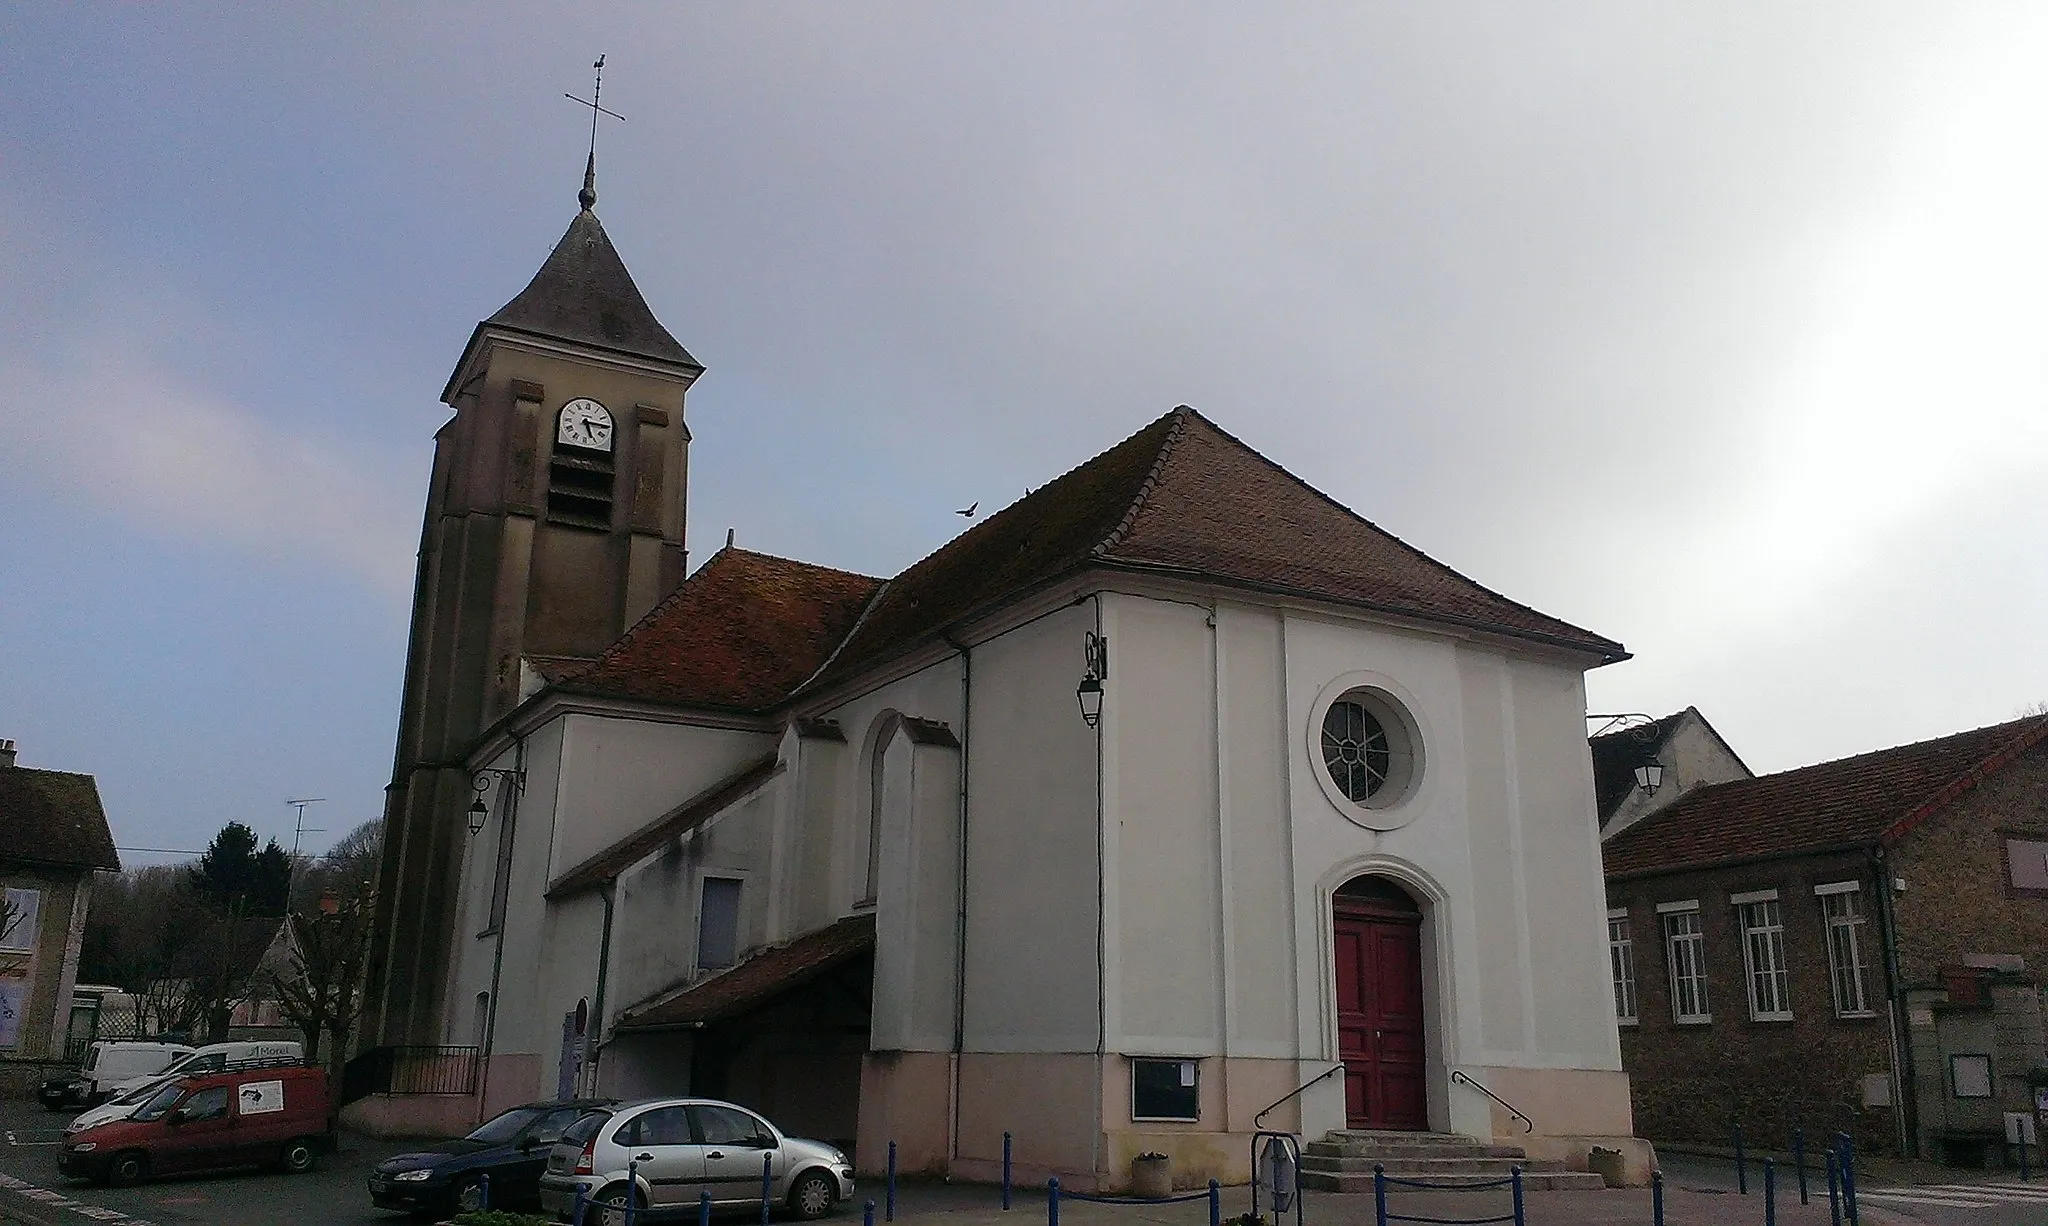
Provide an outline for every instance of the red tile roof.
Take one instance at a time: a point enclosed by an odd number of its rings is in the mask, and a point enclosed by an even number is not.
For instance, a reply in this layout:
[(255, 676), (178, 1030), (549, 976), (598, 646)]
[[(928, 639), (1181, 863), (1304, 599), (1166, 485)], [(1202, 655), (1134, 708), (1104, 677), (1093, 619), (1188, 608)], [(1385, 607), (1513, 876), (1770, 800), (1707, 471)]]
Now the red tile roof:
[(555, 683), (561, 690), (755, 711), (845, 679), (932, 640), (956, 624), (1078, 570), (1099, 567), (1179, 576), (1328, 601), (1572, 648), (1608, 661), (1627, 658), (1621, 644), (1536, 611), (1484, 588), (1359, 517), (1184, 406), (980, 523), (885, 584), (866, 577), (729, 548), (720, 552), (596, 663)]
[(1174, 574), (1326, 600), (1578, 648), (1612, 661), (1627, 657), (1621, 644), (1511, 601), (1432, 559), (1332, 500), (1184, 405), (1157, 419), (1123, 442), (990, 517), (892, 580), (819, 684), (840, 680), (1038, 584), (1089, 565)]
[(772, 706), (818, 670), (853, 626), (880, 582), (872, 578), (729, 547), (718, 552), (593, 663), (554, 682), (559, 690), (657, 702), (751, 711)]
[(118, 871), (120, 865), (93, 775), (7, 766), (0, 768), (0, 865), (11, 864)]
[(757, 954), (723, 972), (681, 989), (670, 989), (624, 1011), (617, 1027), (622, 1030), (711, 1022), (741, 1014), (784, 991), (811, 980), (875, 947), (875, 920), (872, 912), (845, 917), (833, 924)]
[(2036, 716), (1940, 738), (1764, 776), (1703, 787), (1633, 825), (1602, 846), (1605, 873), (1610, 879), (1690, 869), (1770, 857), (1892, 842), (2019, 755), (2048, 738), (2048, 717)]

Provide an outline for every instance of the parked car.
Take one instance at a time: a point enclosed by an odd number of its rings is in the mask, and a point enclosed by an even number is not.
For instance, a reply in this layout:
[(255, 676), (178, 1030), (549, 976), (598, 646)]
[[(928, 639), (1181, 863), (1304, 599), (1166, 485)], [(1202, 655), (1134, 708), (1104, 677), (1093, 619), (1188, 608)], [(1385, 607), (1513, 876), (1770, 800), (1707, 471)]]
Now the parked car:
[(150, 1076), (128, 1078), (113, 1082), (113, 1094), (74, 1119), (66, 1128), (67, 1135), (109, 1120), (126, 1117), (167, 1083), (178, 1078), (250, 1068), (292, 1066), (303, 1063), (303, 1045), (295, 1041), (237, 1042), (213, 1044), (192, 1051), (162, 1071)]
[(91, 1080), (80, 1072), (68, 1072), (44, 1080), (38, 1085), (37, 1098), (48, 1111), (73, 1110), (87, 1106), (90, 1100)]
[(126, 1185), (157, 1174), (272, 1164), (292, 1173), (312, 1169), (319, 1154), (333, 1145), (334, 1113), (323, 1069), (297, 1066), (247, 1069), (176, 1079), (165, 1085), (129, 1115), (65, 1135), (58, 1156), (59, 1169), (68, 1176)]
[(764, 1158), (769, 1168), (769, 1201), (807, 1219), (821, 1217), (854, 1194), (853, 1170), (845, 1154), (827, 1143), (788, 1136), (760, 1116), (738, 1105), (709, 1099), (669, 1098), (640, 1101), (594, 1112), (575, 1122), (551, 1151), (539, 1185), (543, 1210), (567, 1221), (574, 1214), (579, 1196), (596, 1209), (583, 1215), (587, 1226), (622, 1226), (628, 1207), (658, 1211), (695, 1209), (706, 1191), (716, 1207), (761, 1206)]
[(595, 1109), (612, 1106), (613, 1099), (588, 1099), (527, 1104), (505, 1111), (459, 1139), (442, 1141), (413, 1152), (396, 1155), (376, 1165), (367, 1181), (372, 1203), (379, 1208), (406, 1211), (421, 1218), (439, 1218), (487, 1207), (495, 1209), (533, 1206), (539, 1200), (538, 1182), (552, 1147), (575, 1121)]
[(158, 1042), (98, 1041), (90, 1045), (80, 1072), (88, 1084), (86, 1106), (102, 1101), (117, 1093), (116, 1083), (161, 1073), (181, 1059), (192, 1054), (196, 1049), (186, 1044)]

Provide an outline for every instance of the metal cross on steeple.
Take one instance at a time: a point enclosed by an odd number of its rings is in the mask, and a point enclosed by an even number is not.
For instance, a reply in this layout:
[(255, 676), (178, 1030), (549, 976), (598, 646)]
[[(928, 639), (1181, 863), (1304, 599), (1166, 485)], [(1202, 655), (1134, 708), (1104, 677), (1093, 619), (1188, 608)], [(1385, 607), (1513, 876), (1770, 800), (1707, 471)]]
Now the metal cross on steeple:
[(578, 198), (585, 211), (592, 209), (596, 201), (594, 169), (594, 155), (598, 116), (600, 112), (625, 122), (625, 117), (600, 105), (602, 78), (605, 56), (601, 54), (593, 66), (595, 77), (592, 100), (584, 100), (572, 94), (564, 93), (565, 98), (591, 108), (592, 116), (589, 152), (583, 186)]

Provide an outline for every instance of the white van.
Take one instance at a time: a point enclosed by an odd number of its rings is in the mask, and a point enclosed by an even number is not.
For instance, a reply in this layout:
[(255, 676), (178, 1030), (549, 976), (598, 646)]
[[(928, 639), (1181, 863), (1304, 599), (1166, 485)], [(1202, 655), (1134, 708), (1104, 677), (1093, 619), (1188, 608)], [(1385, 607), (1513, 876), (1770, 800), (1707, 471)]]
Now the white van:
[(297, 1063), (303, 1060), (303, 1044), (297, 1041), (270, 1040), (223, 1042), (185, 1050), (185, 1055), (158, 1071), (107, 1082), (94, 1081), (96, 1089), (103, 1088), (112, 1096), (74, 1119), (66, 1129), (67, 1134), (112, 1119), (123, 1118), (153, 1094), (163, 1084), (178, 1077), (210, 1074), (261, 1063)]
[(80, 1075), (86, 1080), (89, 1101), (98, 1102), (117, 1092), (115, 1084), (160, 1073), (181, 1059), (189, 1056), (197, 1050), (189, 1045), (155, 1042), (98, 1041), (90, 1044)]

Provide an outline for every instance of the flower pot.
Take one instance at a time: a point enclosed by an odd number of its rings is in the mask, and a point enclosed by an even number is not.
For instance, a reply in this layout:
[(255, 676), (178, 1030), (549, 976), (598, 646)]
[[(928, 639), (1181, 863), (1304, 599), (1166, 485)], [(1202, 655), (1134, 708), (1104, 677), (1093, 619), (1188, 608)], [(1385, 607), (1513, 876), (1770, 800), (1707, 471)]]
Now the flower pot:
[(1600, 1175), (1608, 1188), (1617, 1188), (1625, 1186), (1626, 1174), (1623, 1155), (1620, 1151), (1594, 1146), (1588, 1156), (1588, 1169), (1593, 1173)]
[(1172, 1195), (1172, 1174), (1170, 1157), (1163, 1156), (1134, 1158), (1132, 1165), (1132, 1196), (1143, 1199), (1157, 1199)]

